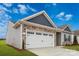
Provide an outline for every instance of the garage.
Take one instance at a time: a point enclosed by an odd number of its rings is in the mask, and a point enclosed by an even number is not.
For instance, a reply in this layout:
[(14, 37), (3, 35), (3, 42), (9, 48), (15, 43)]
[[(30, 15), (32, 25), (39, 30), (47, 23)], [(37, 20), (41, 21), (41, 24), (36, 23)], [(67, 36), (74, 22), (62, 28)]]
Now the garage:
[(10, 34), (8, 35), (7, 35), (6, 40), (7, 44), (8, 44), (16, 48), (20, 49), (24, 49), (39, 48), (46, 48), (51, 47), (49, 48), (57, 46), (56, 45), (56, 32), (60, 31), (59, 30), (58, 28), (57, 30), (57, 27), (51, 19), (47, 14), (45, 11), (41, 11), (37, 13), (30, 16), (26, 17), (14, 24), (10, 21), (9, 24), (8, 28), (9, 26), (8, 30), (9, 29), (7, 34)]
[(28, 29), (26, 32), (27, 36), (26, 34), (26, 46), (25, 44), (26, 48), (39, 48), (52, 47), (54, 46), (54, 34), (52, 33), (40, 31), (30, 30)]

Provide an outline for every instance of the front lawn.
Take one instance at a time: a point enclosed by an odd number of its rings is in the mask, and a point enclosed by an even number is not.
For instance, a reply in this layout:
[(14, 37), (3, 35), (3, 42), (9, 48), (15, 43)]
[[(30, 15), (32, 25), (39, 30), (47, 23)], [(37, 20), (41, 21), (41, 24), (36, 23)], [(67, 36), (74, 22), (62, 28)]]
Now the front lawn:
[(5, 40), (0, 40), (0, 56), (37, 56), (35, 54), (27, 50), (21, 50), (21, 51), (7, 45), (6, 46)]
[(65, 46), (63, 47), (69, 49), (79, 51), (79, 45), (72, 45), (70, 46)]

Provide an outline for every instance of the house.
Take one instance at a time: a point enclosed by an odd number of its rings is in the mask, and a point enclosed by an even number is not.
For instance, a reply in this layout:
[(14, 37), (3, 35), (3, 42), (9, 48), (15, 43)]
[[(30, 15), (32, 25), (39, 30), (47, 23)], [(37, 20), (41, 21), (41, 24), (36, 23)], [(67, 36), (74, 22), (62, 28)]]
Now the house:
[(74, 31), (74, 39), (73, 44), (79, 44), (79, 30), (75, 30), (77, 31)]
[(71, 30), (69, 25), (64, 25), (59, 28), (63, 30), (60, 32), (62, 34), (60, 35), (61, 37), (56, 41), (61, 40), (61, 44), (59, 45), (65, 45), (66, 44), (70, 45), (73, 44), (74, 36), (74, 34), (72, 30)]
[(9, 21), (7, 34), (6, 39), (6, 43), (14, 47), (21, 49), (37, 48), (41, 48), (50, 47), (60, 46), (64, 44), (65, 41), (67, 41), (71, 42), (72, 45), (73, 39), (73, 34), (69, 27), (67, 26), (66, 26), (62, 28), (57, 28), (57, 27), (51, 19), (47, 14), (45, 11), (40, 11), (42, 12), (39, 12), (30, 16), (27, 17), (15, 23), (14, 23), (10, 21)]

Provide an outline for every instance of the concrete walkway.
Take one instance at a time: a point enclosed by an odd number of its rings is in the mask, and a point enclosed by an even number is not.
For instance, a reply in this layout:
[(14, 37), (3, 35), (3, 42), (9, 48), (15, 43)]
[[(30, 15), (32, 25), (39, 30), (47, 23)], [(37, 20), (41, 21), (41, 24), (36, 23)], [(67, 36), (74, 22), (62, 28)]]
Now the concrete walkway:
[(66, 49), (60, 47), (57, 47), (53, 48), (44, 48), (34, 49), (30, 49), (28, 50), (40, 56), (79, 56), (79, 51), (72, 50)]

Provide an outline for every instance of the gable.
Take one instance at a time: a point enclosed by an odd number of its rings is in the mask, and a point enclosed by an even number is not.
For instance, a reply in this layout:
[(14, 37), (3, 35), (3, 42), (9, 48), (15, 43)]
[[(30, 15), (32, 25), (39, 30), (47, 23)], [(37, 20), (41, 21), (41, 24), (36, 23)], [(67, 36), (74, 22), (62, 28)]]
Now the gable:
[(68, 27), (67, 26), (64, 30), (71, 32), (70, 28)]
[(51, 27), (55, 27), (53, 26), (52, 25), (45, 16), (46, 15), (42, 14), (40, 15), (39, 15), (31, 19), (27, 20), (27, 21), (39, 24)]
[(18, 22), (20, 24), (24, 22), (22, 21), (28, 21), (29, 22), (38, 24), (47, 26), (57, 28), (53, 21), (51, 19), (44, 10), (42, 11), (41, 11), (32, 15), (29, 16), (24, 18), (19, 21), (16, 22), (14, 26), (15, 27), (17, 27)]

